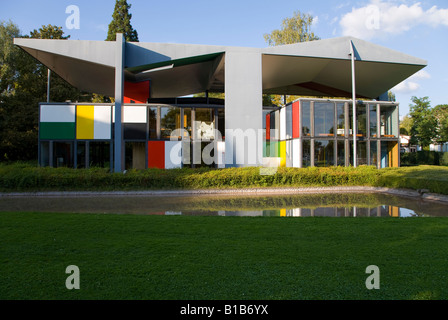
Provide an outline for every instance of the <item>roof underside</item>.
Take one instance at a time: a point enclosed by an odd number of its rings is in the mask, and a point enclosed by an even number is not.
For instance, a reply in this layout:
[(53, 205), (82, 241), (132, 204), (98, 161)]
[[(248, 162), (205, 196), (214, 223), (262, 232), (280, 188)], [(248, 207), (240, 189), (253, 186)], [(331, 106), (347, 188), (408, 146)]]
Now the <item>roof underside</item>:
[[(151, 88), (152, 98), (160, 98), (177, 97), (206, 91), (215, 92), (224, 92), (225, 52), (232, 50), (258, 51), (262, 56), (262, 84), (264, 93), (293, 95), (351, 97), (351, 81), (350, 40), (354, 43), (356, 50), (356, 82), (357, 96), (374, 99), (426, 66), (426, 61), (357, 39), (345, 37), (262, 49), (190, 45), (138, 43), (127, 43), (126, 50), (125, 80), (133, 82), (151, 80)], [(114, 96), (115, 56), (113, 42), (57, 40), (15, 39), (15, 43), (74, 86), (84, 91)]]

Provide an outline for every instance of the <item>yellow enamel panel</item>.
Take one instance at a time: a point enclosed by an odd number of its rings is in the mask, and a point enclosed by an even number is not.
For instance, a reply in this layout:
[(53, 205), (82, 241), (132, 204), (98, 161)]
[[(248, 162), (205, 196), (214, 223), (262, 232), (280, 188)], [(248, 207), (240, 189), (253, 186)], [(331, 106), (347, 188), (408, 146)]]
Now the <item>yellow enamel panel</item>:
[(286, 209), (280, 209), (280, 216), (282, 217), (286, 217)]
[(399, 154), (398, 143), (394, 142), (389, 142), (389, 167), (399, 167)]
[(94, 139), (94, 106), (77, 106), (77, 118), (76, 125), (77, 135), (77, 139)]
[(390, 206), (389, 209), (389, 216), (394, 217), (399, 217), (399, 208), (394, 206)]
[(280, 163), (280, 167), (286, 167), (286, 141), (280, 141), (280, 159), (281, 157)]

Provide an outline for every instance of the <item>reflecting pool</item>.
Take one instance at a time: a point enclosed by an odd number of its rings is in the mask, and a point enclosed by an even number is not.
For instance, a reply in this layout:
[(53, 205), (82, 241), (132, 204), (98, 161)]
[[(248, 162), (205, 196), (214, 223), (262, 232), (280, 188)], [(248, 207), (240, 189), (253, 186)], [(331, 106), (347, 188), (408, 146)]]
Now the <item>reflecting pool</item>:
[(242, 216), (289, 217), (417, 217), (448, 216), (448, 204), (423, 200), (419, 198), (398, 196), (379, 193), (345, 193), (337, 194), (324, 193), (320, 194), (276, 195), (263, 196), (251, 195), (244, 196), (226, 195), (164, 195), (88, 196), (76, 197), (72, 196), (54, 197), (49, 196), (31, 197), (0, 197), (0, 212), (45, 212), (78, 213), (129, 214), (170, 215)]

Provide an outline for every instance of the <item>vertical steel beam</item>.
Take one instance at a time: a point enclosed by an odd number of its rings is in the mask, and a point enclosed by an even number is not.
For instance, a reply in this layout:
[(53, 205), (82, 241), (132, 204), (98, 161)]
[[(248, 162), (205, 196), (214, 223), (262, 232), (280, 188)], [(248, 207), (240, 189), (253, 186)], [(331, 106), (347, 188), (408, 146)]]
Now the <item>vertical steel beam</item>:
[(117, 33), (116, 38), (115, 61), (115, 122), (114, 131), (115, 135), (114, 138), (114, 172), (124, 172), (124, 153), (123, 132), (122, 128), (123, 106), (124, 74), (125, 48), (125, 40), (122, 33)]
[(51, 102), (50, 101), (50, 87), (51, 75), (51, 71), (48, 67), (47, 76), (47, 103)]
[(352, 41), (350, 41), (350, 52), (351, 58), (352, 90), (352, 94), (353, 122), (353, 164), (356, 169), (357, 165), (357, 147), (356, 142), (357, 142), (356, 111), (356, 89), (355, 68), (355, 57), (354, 46)]

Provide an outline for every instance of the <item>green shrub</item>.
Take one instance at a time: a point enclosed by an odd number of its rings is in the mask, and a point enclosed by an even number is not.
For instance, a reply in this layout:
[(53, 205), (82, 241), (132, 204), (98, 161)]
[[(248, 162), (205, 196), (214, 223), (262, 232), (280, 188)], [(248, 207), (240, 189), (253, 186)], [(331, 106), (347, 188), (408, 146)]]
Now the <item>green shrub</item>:
[(442, 165), (441, 160), (444, 154), (440, 152), (423, 150), (424, 151), (420, 151), (408, 153), (401, 153), (400, 157), (402, 166), (406, 166), (427, 165)]
[(448, 152), (444, 152), (442, 156), (440, 158), (440, 165), (448, 166)]
[(32, 165), (20, 163), (10, 165), (0, 164), (0, 192), (42, 191), (104, 191), (127, 190), (188, 189), (261, 188), (266, 187), (321, 187), (344, 186), (374, 186), (398, 188), (423, 189), (428, 189), (433, 192), (448, 194), (448, 167), (429, 166), (377, 169), (371, 166), (349, 167), (340, 167), (278, 168), (274, 175), (261, 175), (260, 168), (256, 167), (233, 168), (221, 169), (199, 168), (195, 169), (188, 168), (165, 170), (161, 169), (129, 170), (125, 173), (109, 173), (107, 169), (100, 168), (82, 169), (56, 168), (42, 168)]

